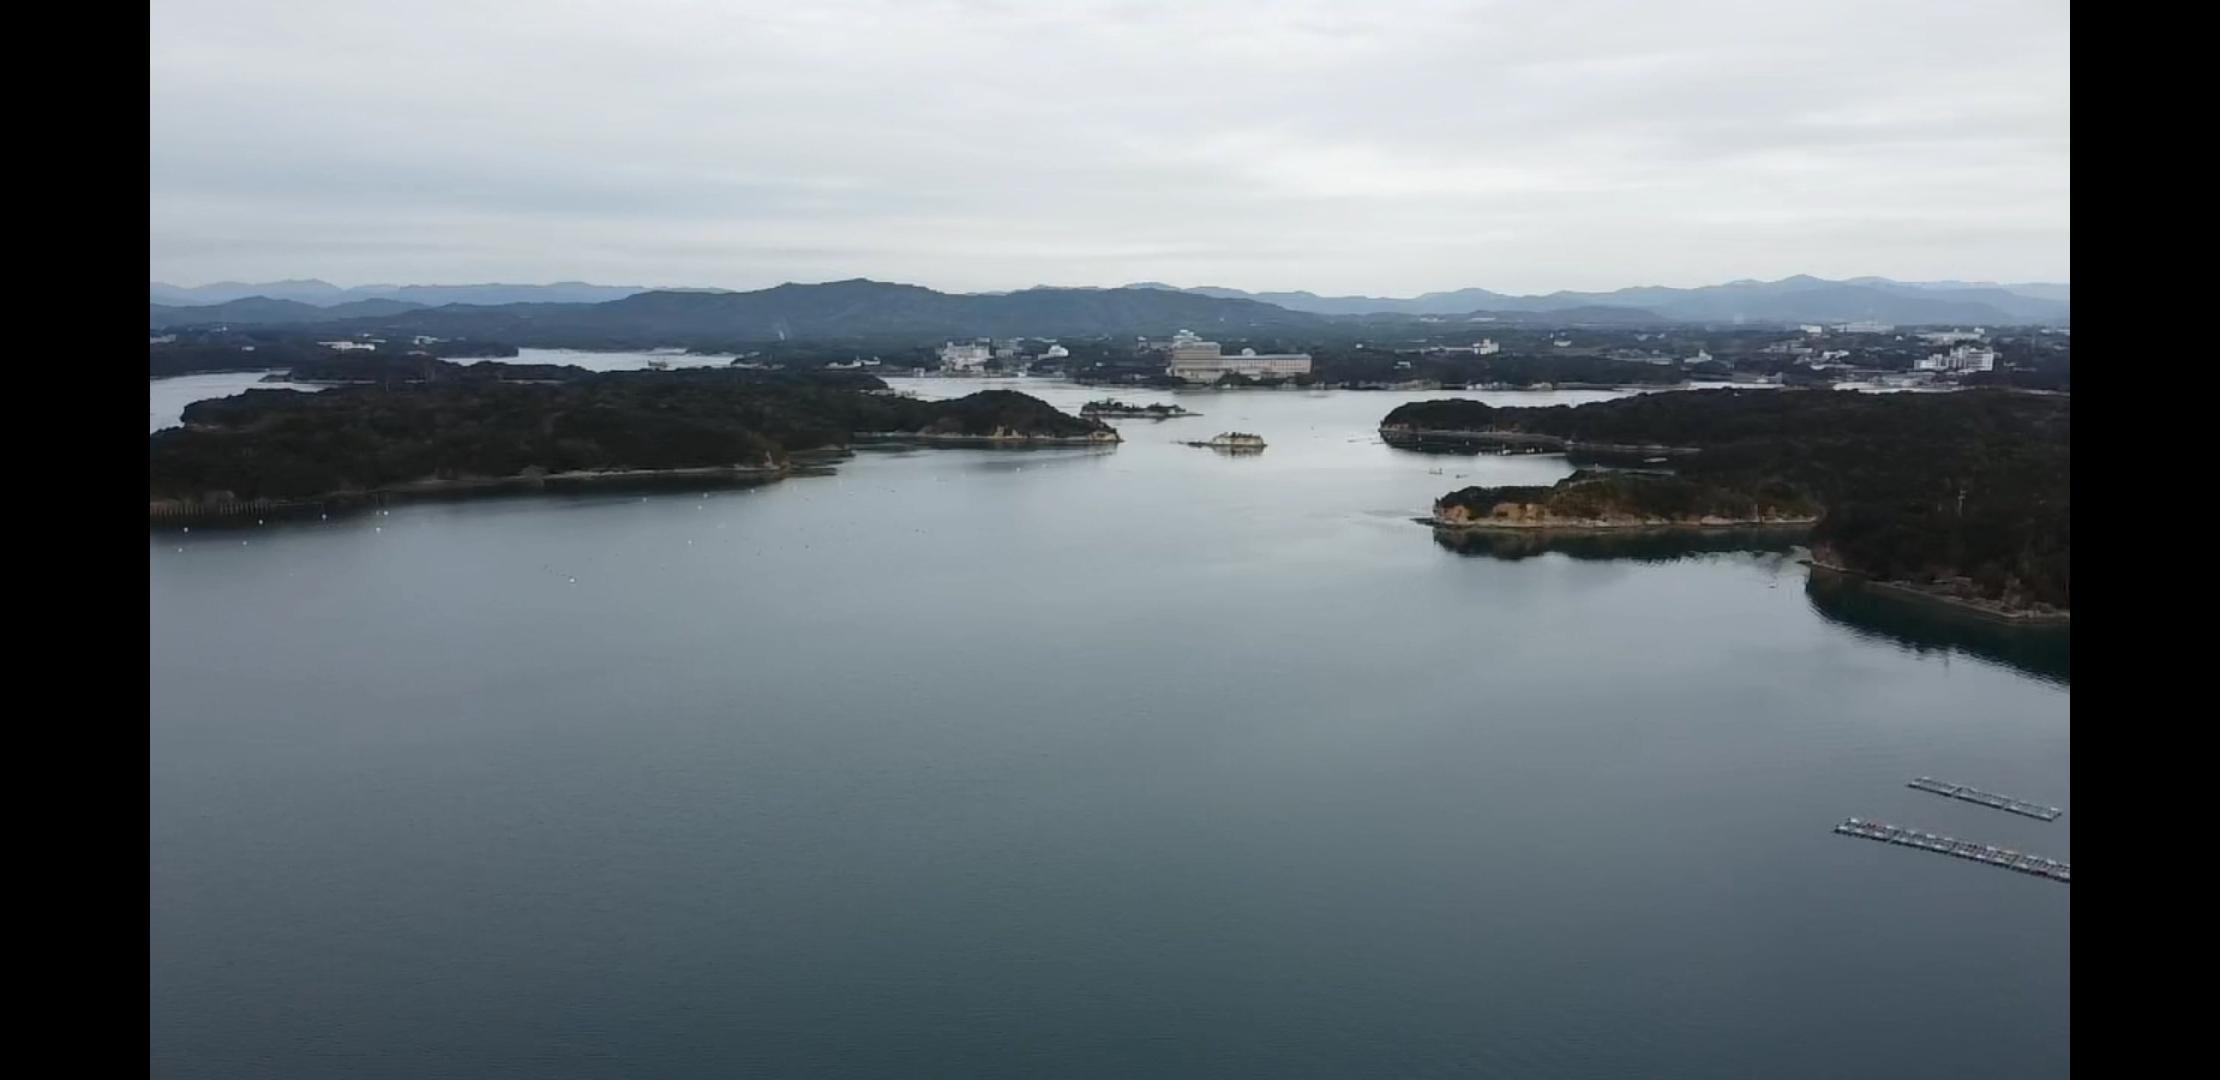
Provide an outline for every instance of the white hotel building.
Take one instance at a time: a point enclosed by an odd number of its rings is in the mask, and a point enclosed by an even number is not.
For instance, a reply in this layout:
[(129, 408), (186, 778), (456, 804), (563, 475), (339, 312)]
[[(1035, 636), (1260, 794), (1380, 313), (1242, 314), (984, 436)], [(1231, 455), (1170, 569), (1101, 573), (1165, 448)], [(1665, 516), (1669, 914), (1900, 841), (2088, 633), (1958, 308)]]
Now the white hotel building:
[(1168, 374), (1188, 382), (1214, 383), (1231, 373), (1253, 378), (1285, 378), (1311, 373), (1312, 361), (1310, 354), (1258, 354), (1252, 349), (1244, 349), (1240, 355), (1223, 355), (1221, 343), (1201, 339), (1190, 331), (1180, 330), (1172, 339)]

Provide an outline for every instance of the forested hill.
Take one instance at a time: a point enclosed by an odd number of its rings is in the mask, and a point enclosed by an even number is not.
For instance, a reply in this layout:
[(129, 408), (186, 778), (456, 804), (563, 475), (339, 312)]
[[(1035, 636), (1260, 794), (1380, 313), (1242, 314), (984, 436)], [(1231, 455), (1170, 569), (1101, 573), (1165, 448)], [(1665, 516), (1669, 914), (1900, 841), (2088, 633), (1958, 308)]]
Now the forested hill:
[(2070, 396), (1982, 390), (1937, 394), (1878, 394), (1843, 391), (1705, 390), (1648, 394), (1573, 407), (1499, 408), (1464, 399), (1413, 403), (1396, 408), (1382, 423), (1383, 436), (1402, 442), (1414, 431), (1530, 434), (1588, 443), (1685, 447), (1697, 452), (1671, 461), (1680, 477), (1726, 489), (1806, 492), (1824, 509), (1812, 537), (1819, 558), (1874, 577), (1965, 593), (2010, 607), (2070, 609)]

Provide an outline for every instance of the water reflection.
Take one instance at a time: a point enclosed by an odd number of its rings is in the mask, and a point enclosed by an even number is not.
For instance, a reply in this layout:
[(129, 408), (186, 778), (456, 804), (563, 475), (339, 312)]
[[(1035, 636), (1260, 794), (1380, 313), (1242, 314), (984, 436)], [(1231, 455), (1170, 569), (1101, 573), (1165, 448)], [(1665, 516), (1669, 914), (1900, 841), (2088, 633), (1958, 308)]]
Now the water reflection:
[(1807, 578), (1806, 595), (1813, 609), (1825, 618), (1869, 639), (1885, 641), (1919, 654), (1956, 651), (2004, 664), (2050, 682), (2070, 686), (2070, 626), (2013, 626), (1909, 599), (1878, 593), (1851, 577), (1816, 571)]
[[(1807, 576), (1805, 594), (1814, 612), (1864, 638), (1890, 643), (1918, 654), (1959, 652), (2006, 665), (2045, 681), (2070, 686), (2070, 627), (2050, 625), (2027, 626), (2004, 623), (1907, 598), (1880, 593), (1845, 575), (1815, 571)], [(1666, 562), (1714, 553), (1786, 554), (1805, 538), (1806, 530), (1795, 528), (1586, 533), (1531, 530), (1483, 530), (1434, 528), (1436, 545), (1459, 555), (1517, 561), (1555, 552), (1582, 561)]]

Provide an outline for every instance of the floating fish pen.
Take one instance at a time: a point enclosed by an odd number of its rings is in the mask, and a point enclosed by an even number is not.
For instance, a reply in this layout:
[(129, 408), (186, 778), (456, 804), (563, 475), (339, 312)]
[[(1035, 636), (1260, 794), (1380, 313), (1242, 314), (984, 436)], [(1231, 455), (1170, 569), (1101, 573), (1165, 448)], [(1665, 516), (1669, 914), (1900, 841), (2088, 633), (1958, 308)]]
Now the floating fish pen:
[(2054, 821), (2064, 813), (2061, 809), (2037, 804), (1968, 787), (1944, 782), (1928, 777), (1918, 777), (1907, 785), (1915, 789), (1979, 804), (2004, 811), (2045, 821)]
[(1925, 850), (2009, 869), (2070, 884), (2070, 864), (2042, 857), (1853, 817), (1833, 829), (1835, 833)]
[(259, 525), (268, 520), (317, 518), (365, 507), (384, 506), (385, 498), (374, 494), (353, 494), (301, 500), (256, 499), (191, 502), (168, 500), (150, 501), (149, 527)]

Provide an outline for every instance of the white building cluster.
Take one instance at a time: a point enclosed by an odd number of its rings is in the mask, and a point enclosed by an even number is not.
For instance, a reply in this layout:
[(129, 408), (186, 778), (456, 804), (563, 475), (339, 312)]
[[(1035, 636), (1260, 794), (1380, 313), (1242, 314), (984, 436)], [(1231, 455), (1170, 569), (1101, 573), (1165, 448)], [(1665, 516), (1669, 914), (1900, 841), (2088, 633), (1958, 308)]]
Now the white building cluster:
[(1985, 338), (1985, 331), (1978, 326), (1970, 330), (1950, 330), (1919, 333), (1920, 339), (1926, 343), (1941, 346), (1980, 341)]
[(994, 355), (991, 345), (976, 342), (962, 343), (950, 342), (936, 350), (943, 369), (950, 372), (975, 373), (981, 371)]
[(1988, 372), (1994, 370), (1997, 357), (1996, 351), (1992, 348), (1963, 344), (1953, 347), (1948, 353), (1935, 353), (1917, 362), (1916, 368), (1923, 371), (1952, 372)]
[(1312, 358), (1308, 353), (1285, 354), (1258, 354), (1252, 349), (1244, 349), (1240, 355), (1223, 355), (1221, 343), (1204, 340), (1190, 331), (1181, 330), (1172, 338), (1168, 374), (1188, 382), (1216, 383), (1230, 373), (1252, 378), (1282, 378), (1308, 374), (1312, 367)]

